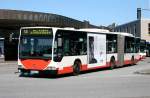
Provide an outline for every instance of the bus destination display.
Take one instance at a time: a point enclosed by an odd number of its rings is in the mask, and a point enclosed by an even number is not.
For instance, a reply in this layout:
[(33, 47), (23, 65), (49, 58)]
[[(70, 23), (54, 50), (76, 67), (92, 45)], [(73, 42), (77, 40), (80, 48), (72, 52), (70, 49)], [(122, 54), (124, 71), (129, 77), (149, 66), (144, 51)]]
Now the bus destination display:
[(51, 35), (52, 34), (51, 30), (47, 29), (23, 29), (22, 32), (23, 35)]

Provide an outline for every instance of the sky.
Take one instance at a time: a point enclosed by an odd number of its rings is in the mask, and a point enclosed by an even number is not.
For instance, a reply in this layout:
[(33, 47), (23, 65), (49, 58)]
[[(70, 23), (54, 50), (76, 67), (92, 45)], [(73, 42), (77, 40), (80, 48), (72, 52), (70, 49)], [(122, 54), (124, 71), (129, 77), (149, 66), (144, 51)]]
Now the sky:
[[(142, 7), (140, 8), (146, 9), (150, 8), (150, 0), (0, 0), (0, 9), (6, 9), (21, 10), (30, 11), (43, 12), (57, 14), (65, 16), (76, 19), (82, 21), (86, 20), (90, 22), (90, 24), (96, 25), (98, 26), (102, 25), (107, 26), (113, 23), (115, 23), (118, 25), (126, 23), (132, 21), (136, 20), (136, 13), (137, 7)], [(147, 11), (143, 10), (142, 13), (142, 17), (145, 18), (150, 18), (150, 11)]]

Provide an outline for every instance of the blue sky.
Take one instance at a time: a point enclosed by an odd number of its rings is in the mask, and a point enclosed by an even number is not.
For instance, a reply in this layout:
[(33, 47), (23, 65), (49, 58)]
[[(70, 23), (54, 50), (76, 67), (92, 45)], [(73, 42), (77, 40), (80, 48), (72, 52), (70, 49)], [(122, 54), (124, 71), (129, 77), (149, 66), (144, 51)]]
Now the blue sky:
[[(136, 20), (136, 8), (139, 7), (146, 8), (150, 8), (149, 6), (150, 4), (149, 2), (150, 0), (1, 0), (0, 3), (0, 9), (8, 9), (21, 10), (34, 11), (52, 13), (57, 14), (69, 17), (80, 20), (81, 21), (86, 20), (90, 21), (91, 24), (98, 25), (104, 25), (106, 26), (112, 23), (121, 24), (131, 21)], [(143, 17), (150, 18), (150, 11), (142, 11)]]

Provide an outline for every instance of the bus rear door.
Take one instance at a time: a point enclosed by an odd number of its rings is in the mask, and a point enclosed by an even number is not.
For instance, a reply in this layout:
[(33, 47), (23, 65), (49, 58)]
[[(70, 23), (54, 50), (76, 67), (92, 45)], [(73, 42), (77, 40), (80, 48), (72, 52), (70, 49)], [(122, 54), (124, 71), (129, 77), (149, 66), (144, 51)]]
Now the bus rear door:
[(104, 34), (90, 34), (92, 33), (88, 34), (88, 46), (87, 44), (88, 48), (87, 47), (88, 51), (88, 68), (92, 68), (95, 67), (93, 68), (104, 66), (106, 66), (106, 35)]

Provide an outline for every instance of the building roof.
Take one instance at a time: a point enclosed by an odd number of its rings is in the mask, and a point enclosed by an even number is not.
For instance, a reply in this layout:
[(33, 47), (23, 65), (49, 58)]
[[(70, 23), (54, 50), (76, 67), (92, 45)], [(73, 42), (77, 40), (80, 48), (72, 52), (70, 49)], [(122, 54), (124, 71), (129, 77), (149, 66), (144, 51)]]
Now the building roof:
[(68, 27), (81, 28), (85, 28), (85, 26), (87, 27), (94, 28), (98, 28), (97, 26), (89, 24), (87, 21), (84, 21), (84, 22), (74, 19), (60, 15), (58, 15), (50, 13), (35, 12), (29, 11), (12, 10), (4, 9), (0, 9), (0, 28), (15, 29), (19, 29), (20, 27), (29, 26), (44, 26), (61, 27)]
[(124, 26), (130, 24), (142, 21), (150, 21), (150, 19), (146, 18), (141, 18), (143, 19), (139, 19), (128, 22), (120, 25), (115, 26), (117, 27)]
[(134, 20), (120, 25), (115, 26), (118, 27), (126, 25), (137, 22), (140, 20)]

